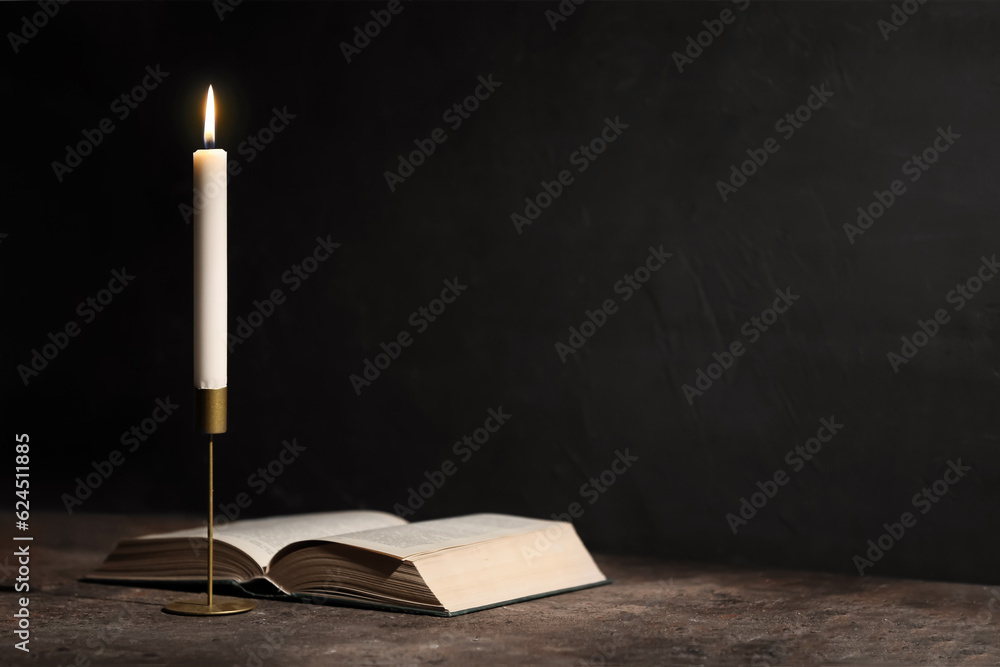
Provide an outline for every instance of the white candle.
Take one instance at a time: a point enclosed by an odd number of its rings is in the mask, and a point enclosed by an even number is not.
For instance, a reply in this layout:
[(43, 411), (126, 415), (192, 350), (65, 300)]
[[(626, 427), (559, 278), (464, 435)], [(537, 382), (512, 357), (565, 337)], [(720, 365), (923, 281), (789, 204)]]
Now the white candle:
[(226, 173), (227, 155), (225, 150), (215, 148), (215, 115), (213, 90), (209, 86), (205, 118), (205, 150), (196, 150), (193, 155), (195, 200), (194, 205), (194, 380), (197, 389), (219, 389), (227, 386), (227, 358), (228, 350), (227, 327), (227, 202)]

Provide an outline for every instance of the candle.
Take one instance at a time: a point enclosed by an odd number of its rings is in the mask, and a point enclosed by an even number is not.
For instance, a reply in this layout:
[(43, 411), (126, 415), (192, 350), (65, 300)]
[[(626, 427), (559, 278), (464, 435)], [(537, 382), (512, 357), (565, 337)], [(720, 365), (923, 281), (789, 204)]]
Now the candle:
[(200, 425), (208, 433), (225, 431), (225, 389), (227, 385), (227, 204), (226, 173), (227, 155), (225, 150), (215, 148), (215, 115), (213, 90), (210, 85), (207, 97), (204, 134), (205, 150), (198, 150), (193, 153), (194, 184), (194, 384), (200, 397), (198, 403), (223, 401), (221, 431), (217, 420), (209, 420)]

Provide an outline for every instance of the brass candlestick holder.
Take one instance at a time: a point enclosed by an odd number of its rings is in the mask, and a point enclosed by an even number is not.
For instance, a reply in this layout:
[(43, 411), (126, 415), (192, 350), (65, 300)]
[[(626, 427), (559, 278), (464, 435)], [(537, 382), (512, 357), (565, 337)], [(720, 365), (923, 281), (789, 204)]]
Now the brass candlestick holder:
[(195, 389), (195, 410), (196, 430), (209, 435), (208, 466), (209, 475), (208, 496), (208, 529), (207, 602), (188, 600), (169, 602), (162, 611), (169, 613), (190, 616), (205, 616), (228, 615), (243, 613), (254, 609), (254, 603), (249, 600), (233, 598), (218, 599), (213, 597), (214, 579), (214, 450), (213, 436), (217, 434), (225, 433), (227, 429), (227, 387), (217, 389)]

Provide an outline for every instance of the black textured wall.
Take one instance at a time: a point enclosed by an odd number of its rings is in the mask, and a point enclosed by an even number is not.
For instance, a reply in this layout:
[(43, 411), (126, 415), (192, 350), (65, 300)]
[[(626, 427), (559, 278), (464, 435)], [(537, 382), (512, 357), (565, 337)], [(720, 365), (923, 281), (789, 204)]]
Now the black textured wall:
[[(31, 434), (34, 503), (62, 511), (197, 512), (204, 506), (205, 441), (192, 432), (191, 152), (201, 147), (202, 107), (209, 82), (217, 92), (219, 142), (235, 163), (229, 190), (230, 329), (239, 336), (230, 358), (230, 432), (218, 440), (216, 495), (221, 511), (250, 516), (341, 508), (399, 509), (414, 520), (486, 510), (531, 515), (569, 514), (592, 549), (987, 582), (996, 582), (998, 301), (997, 132), (1000, 8), (987, 3), (676, 3), (409, 4), (279, 4), (219, 2), (150, 5), (69, 3), (42, 21), (37, 3), (0, 6), (5, 100), (4, 207), (0, 253), (4, 304), (5, 431)], [(126, 434), (168, 400), (177, 406), (143, 441)], [(387, 24), (361, 48), (346, 48), (375, 11)], [(410, 172), (398, 157), (433, 143), (435, 150)], [(99, 293), (122, 270), (133, 277), (119, 294)], [(50, 334), (66, 345), (37, 366)], [(101, 140), (78, 164), (66, 149)], [(466, 118), (448, 110), (479, 91)], [(142, 102), (120, 99), (145, 81)], [(86, 299), (112, 299), (91, 312)], [(384, 343), (398, 358), (378, 357)]]

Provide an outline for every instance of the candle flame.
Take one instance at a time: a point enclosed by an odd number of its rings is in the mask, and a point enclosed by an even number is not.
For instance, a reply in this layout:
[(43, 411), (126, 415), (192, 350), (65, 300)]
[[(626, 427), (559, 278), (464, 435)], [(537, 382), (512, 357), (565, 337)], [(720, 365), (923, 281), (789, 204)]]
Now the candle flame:
[(204, 139), (206, 149), (212, 149), (215, 145), (215, 111), (214, 96), (212, 87), (210, 84), (208, 91), (205, 116)]

